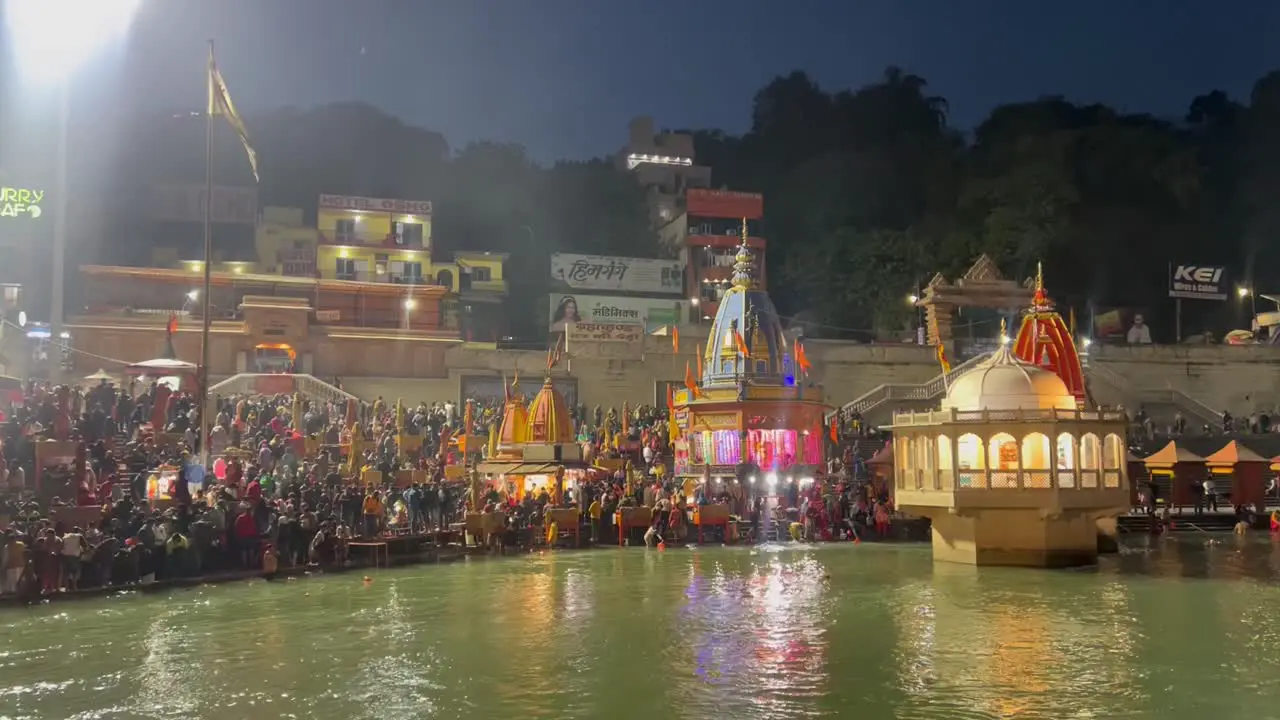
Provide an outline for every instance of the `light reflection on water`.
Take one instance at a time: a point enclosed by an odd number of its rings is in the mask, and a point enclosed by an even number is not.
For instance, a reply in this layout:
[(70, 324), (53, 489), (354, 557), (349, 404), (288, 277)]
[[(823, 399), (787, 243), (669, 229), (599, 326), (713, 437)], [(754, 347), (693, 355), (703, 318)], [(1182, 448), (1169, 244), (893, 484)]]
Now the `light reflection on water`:
[(933, 565), (927, 548), (871, 546), (708, 548), (660, 552), (635, 549), (540, 555), (377, 573), (369, 586), (350, 574), (287, 582), (247, 583), (0, 611), (0, 718), (544, 718), (1093, 718), (1272, 717), (1280, 691), (1279, 548), (1265, 539), (1198, 538), (1171, 541), (1139, 539), (1096, 569), (1052, 572)]

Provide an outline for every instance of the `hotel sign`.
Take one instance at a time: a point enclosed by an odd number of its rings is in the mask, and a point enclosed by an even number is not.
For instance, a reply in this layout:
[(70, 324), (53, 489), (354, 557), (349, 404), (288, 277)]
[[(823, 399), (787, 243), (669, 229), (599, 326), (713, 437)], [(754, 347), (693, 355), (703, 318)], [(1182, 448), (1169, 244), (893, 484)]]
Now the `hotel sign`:
[(0, 219), (36, 219), (42, 216), (41, 204), (45, 194), (43, 190), (27, 188), (4, 186), (0, 185)]
[(317, 205), (321, 209), (413, 215), (432, 215), (432, 202), (425, 201), (361, 197), (321, 194)]
[(594, 290), (614, 292), (657, 293), (684, 295), (682, 265), (676, 260), (665, 260), (557, 253), (551, 256), (551, 279), (572, 290)]
[[(605, 325), (631, 325), (643, 328), (648, 332), (654, 332), (664, 327), (679, 324), (688, 316), (689, 301), (680, 299), (643, 298), (597, 295), (554, 293), (550, 293), (550, 330), (554, 332), (563, 331), (566, 325), (586, 324)], [(572, 331), (571, 338), (577, 337), (576, 331)]]

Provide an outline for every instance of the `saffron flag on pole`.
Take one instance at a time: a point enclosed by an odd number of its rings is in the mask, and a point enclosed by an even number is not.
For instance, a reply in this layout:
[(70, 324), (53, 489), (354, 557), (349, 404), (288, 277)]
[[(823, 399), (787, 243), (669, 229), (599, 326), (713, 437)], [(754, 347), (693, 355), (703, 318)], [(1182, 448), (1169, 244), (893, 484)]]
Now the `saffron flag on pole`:
[(940, 340), (936, 345), (936, 355), (944, 375), (950, 373), (951, 369), (951, 365), (946, 355), (945, 346)]
[(741, 333), (736, 330), (734, 330), (733, 338), (735, 343), (738, 354), (749, 359), (751, 356), (748, 348)]
[(672, 325), (672, 345), (674, 354), (679, 354), (679, 334), (678, 327)]
[(688, 390), (691, 398), (696, 397), (698, 392), (698, 387), (689, 363), (686, 360), (686, 370), (684, 382), (685, 386)]
[(246, 128), (235, 108), (226, 85), (216, 65), (213, 50), (211, 45), (208, 60), (208, 104), (207, 111), (210, 116), (220, 115), (225, 117), (237, 135), (246, 152), (255, 180), (259, 182), (259, 177), (256, 152), (250, 143)]
[(806, 376), (811, 368), (811, 364), (801, 342), (797, 340), (795, 343), (795, 357), (796, 365)]
[(171, 313), (166, 326), (166, 332), (168, 335), (172, 335), (177, 332), (179, 321), (176, 313), (171, 312)]
[(698, 343), (695, 350), (696, 352), (696, 361), (697, 377), (700, 378), (703, 376), (703, 367), (702, 352), (700, 343)]

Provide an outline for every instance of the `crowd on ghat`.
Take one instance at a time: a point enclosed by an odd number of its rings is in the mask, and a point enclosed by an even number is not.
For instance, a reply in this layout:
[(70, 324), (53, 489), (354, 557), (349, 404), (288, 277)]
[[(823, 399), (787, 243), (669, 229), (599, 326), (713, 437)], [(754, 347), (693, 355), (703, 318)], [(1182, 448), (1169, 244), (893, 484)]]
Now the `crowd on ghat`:
[[(43, 593), (253, 570), (269, 575), (283, 568), (313, 564), (323, 567), (347, 562), (352, 540), (389, 533), (428, 533), (446, 529), (471, 508), (465, 484), (445, 482), (445, 466), (453, 460), (449, 437), (465, 430), (482, 438), (503, 414), (503, 399), (474, 400), (469, 415), (451, 400), (401, 409), (379, 398), (352, 408), (344, 402), (308, 402), (282, 395), (219, 398), (209, 437), (212, 469), (197, 463), (199, 414), (196, 398), (155, 385), (121, 388), (105, 382), (89, 389), (29, 385), (23, 402), (4, 417), (0, 464), (0, 593), (36, 597)], [(628, 444), (640, 447), (623, 471), (588, 478), (561, 499), (544, 491), (525, 494), (521, 503), (488, 487), (481, 510), (504, 509), (512, 532), (542, 533), (543, 514), (553, 502), (580, 507), (596, 539), (613, 538), (612, 517), (619, 506), (644, 504), (657, 509), (646, 542), (656, 537), (679, 538), (686, 532), (685, 496), (671, 479), (665, 409), (643, 406), (628, 409)], [(776, 518), (797, 537), (833, 537), (853, 530), (853, 520), (882, 531), (891, 509), (889, 502), (852, 483), (859, 460), (847, 452), (829, 468), (840, 484), (788, 489), (793, 516)], [(576, 406), (571, 413), (587, 458), (619, 457), (623, 425), (617, 410)], [(36, 470), (35, 441), (58, 431), (84, 449), (76, 464)], [(386, 479), (402, 469), (418, 470), (421, 481), (399, 487), (387, 481), (375, 488), (356, 483), (364, 470), (376, 470)], [(165, 503), (158, 502), (147, 481), (161, 465), (174, 468), (179, 477)], [(354, 425), (361, 438), (357, 463), (341, 457), (338, 448), (349, 441)], [(763, 521), (759, 504), (745, 511), (756, 526)], [(732, 497), (699, 497), (696, 503), (729, 502)], [(164, 437), (177, 442), (157, 442), (156, 421), (163, 422)], [(40, 497), (29, 479), (42, 472)], [(398, 448), (398, 440), (407, 436), (418, 447)], [(845, 429), (857, 431), (857, 418), (846, 418)], [(91, 517), (71, 511), (96, 508)]]

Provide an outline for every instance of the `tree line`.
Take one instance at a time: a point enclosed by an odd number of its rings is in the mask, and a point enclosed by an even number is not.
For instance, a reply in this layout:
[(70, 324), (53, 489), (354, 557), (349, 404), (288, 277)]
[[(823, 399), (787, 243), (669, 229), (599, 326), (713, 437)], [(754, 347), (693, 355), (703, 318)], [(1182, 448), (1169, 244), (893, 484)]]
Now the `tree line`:
[[(891, 67), (877, 81), (855, 90), (825, 91), (801, 71), (777, 78), (756, 93), (750, 130), (739, 136), (712, 129), (693, 129), (698, 163), (712, 166), (714, 186), (764, 193), (771, 291), (782, 315), (807, 321), (808, 332), (831, 337), (870, 337), (896, 334), (910, 328), (916, 313), (905, 301), (939, 271), (953, 280), (981, 253), (988, 253), (1011, 279), (1028, 278), (1042, 260), (1051, 295), (1080, 312), (1111, 307), (1141, 308), (1154, 324), (1159, 340), (1172, 341), (1172, 304), (1167, 300), (1168, 264), (1228, 265), (1238, 283), (1260, 292), (1279, 290), (1280, 174), (1280, 71), (1258, 79), (1246, 104), (1215, 90), (1191, 99), (1184, 118), (1166, 119), (1048, 97), (998, 106), (973, 130), (965, 133), (948, 123), (946, 99), (930, 94), (925, 78)], [(547, 256), (554, 251), (651, 257), (659, 251), (641, 187), (608, 158), (540, 166), (517, 144), (480, 142), (452, 151), (441, 134), (411, 126), (364, 104), (338, 104), (307, 110), (288, 109), (249, 119), (262, 170), (260, 204), (302, 207), (312, 215), (320, 193), (433, 200), (436, 252), (470, 249), (511, 253), (511, 324), (520, 336), (539, 334), (547, 284)], [(203, 122), (170, 121), (140, 129), (136, 142), (151, 149), (134, 164), (138, 182), (203, 179)], [(1224, 303), (1188, 303), (1183, 312), (1194, 329), (1240, 327), (1245, 318), (1234, 297)], [(221, 182), (237, 182), (248, 172), (228, 138), (220, 138), (215, 173)]]

